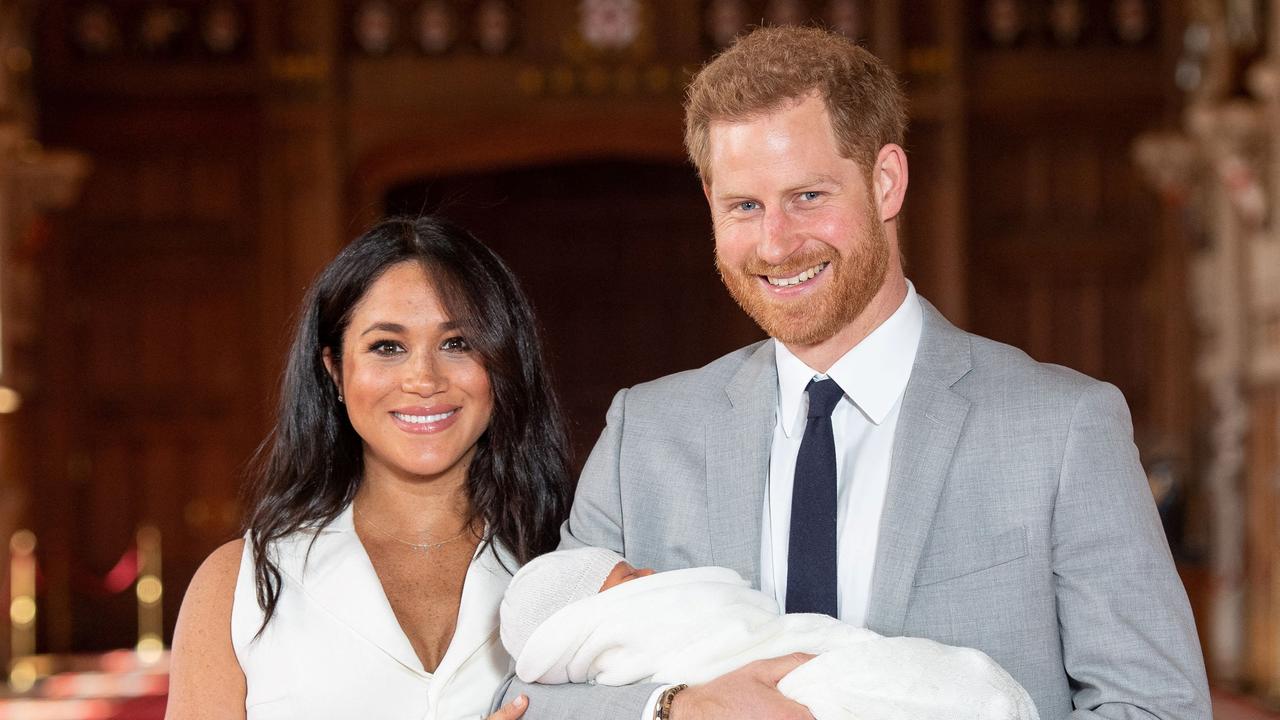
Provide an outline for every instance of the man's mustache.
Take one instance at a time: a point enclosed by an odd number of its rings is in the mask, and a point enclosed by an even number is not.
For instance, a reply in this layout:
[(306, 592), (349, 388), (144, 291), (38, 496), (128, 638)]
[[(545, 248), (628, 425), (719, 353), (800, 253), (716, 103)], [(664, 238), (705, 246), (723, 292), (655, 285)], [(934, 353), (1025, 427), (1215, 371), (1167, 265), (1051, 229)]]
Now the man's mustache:
[(825, 252), (815, 252), (803, 256), (791, 258), (784, 264), (774, 265), (762, 262), (756, 259), (750, 260), (741, 267), (742, 272), (752, 275), (778, 277), (791, 277), (824, 263), (834, 262), (836, 258), (833, 253)]

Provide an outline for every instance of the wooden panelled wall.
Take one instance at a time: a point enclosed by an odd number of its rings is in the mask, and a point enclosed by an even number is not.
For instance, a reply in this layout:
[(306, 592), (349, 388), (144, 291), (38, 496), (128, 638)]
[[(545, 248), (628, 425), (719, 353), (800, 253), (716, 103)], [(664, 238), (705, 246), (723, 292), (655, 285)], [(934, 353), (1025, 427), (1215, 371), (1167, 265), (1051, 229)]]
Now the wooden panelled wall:
[[(74, 35), (86, 3), (51, 0), (40, 19), (41, 126), (47, 141), (87, 151), (96, 166), (79, 207), (60, 217), (46, 265), (47, 365), (41, 393), (30, 402), (29, 441), (40, 459), (26, 516), (40, 536), (46, 575), (41, 647), (59, 652), (130, 645), (133, 622), (128, 598), (92, 586), (128, 547), (134, 526), (155, 522), (164, 533), (167, 618), (172, 622), (184, 587), (205, 553), (237, 532), (241, 471), (266, 430), (291, 315), (312, 272), (381, 211), (442, 207), (475, 227), (523, 276), (540, 314), (581, 459), (601, 427), (611, 393), (625, 384), (703, 362), (759, 336), (728, 300), (712, 272), (709, 222), (680, 145), (680, 91), (687, 74), (713, 52), (703, 0), (642, 3), (640, 40), (625, 50), (595, 51), (582, 44), (577, 3), (543, 0), (512, 1), (517, 31), (510, 49), (492, 56), (463, 41), (437, 56), (417, 50), (404, 33), (385, 54), (369, 54), (352, 35), (362, 4), (323, 0), (233, 4), (246, 18), (244, 47), (218, 58), (179, 45), (147, 54), (128, 41), (128, 24), (150, 5), (129, 0), (95, 4), (115, 10), (125, 34), (114, 52), (88, 53)], [(1128, 164), (1127, 141), (1168, 112), (1166, 37), (1177, 37), (1178, 17), (1165, 13), (1152, 42), (1121, 48), (1101, 43), (1053, 49), (1030, 41), (996, 49), (983, 38), (982, 15), (947, 0), (866, 0), (860, 7), (864, 41), (903, 72), (912, 101), (911, 180), (904, 241), (910, 276), (954, 321), (1119, 384), (1130, 400), (1144, 451), (1188, 457), (1186, 346), (1179, 257)], [(464, 24), (480, 3), (448, 2)], [(212, 2), (173, 2), (196, 18)], [(747, 2), (752, 17), (764, 17), (770, 3)], [(820, 19), (825, 2), (798, 3)], [(1104, 3), (1084, 3), (1105, 23)], [(415, 3), (390, 3), (411, 18)]]

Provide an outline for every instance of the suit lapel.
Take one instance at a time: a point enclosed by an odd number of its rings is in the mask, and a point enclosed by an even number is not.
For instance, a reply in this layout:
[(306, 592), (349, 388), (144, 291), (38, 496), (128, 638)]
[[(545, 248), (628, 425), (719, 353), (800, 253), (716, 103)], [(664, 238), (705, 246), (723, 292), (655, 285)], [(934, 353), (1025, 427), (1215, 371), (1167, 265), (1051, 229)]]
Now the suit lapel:
[(759, 345), (725, 387), (730, 407), (710, 419), (706, 429), (708, 513), (714, 564), (733, 568), (759, 588), (759, 562), (762, 514), (772, 432), (774, 426), (777, 400), (777, 377), (772, 340)]
[(970, 404), (951, 387), (972, 368), (969, 337), (946, 321), (934, 307), (922, 299), (924, 324), (916, 360), (903, 399), (894, 441), (888, 490), (881, 522), (866, 626), (885, 635), (900, 635), (905, 622), (912, 585)]

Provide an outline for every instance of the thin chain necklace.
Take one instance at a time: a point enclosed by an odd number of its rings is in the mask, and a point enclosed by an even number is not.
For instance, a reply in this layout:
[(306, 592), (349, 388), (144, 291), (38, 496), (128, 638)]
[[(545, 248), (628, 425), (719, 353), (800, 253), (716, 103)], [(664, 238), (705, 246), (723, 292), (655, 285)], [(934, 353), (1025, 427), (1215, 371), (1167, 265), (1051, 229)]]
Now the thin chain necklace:
[(432, 543), (417, 543), (405, 540), (383, 528), (373, 521), (358, 508), (353, 507), (354, 513), (376, 530), (390, 539), (419, 551), (425, 554), (457, 540), (467, 533), (470, 528), (468, 524), (457, 534), (447, 539)]

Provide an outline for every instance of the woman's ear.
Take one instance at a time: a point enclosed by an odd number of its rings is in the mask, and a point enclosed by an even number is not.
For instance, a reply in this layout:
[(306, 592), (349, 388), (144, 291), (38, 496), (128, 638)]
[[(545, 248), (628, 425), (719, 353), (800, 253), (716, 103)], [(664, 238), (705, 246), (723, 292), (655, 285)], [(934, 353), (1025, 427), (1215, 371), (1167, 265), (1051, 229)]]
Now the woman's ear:
[(339, 402), (343, 402), (344, 398), (342, 390), (341, 372), (338, 360), (334, 356), (330, 347), (323, 348), (322, 357), (326, 370), (334, 383), (337, 390)]

